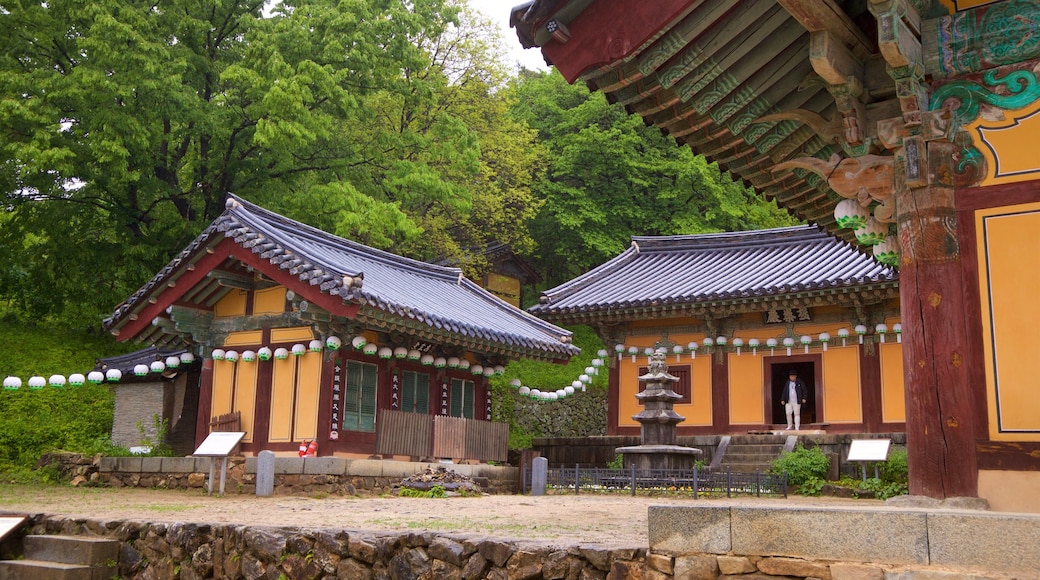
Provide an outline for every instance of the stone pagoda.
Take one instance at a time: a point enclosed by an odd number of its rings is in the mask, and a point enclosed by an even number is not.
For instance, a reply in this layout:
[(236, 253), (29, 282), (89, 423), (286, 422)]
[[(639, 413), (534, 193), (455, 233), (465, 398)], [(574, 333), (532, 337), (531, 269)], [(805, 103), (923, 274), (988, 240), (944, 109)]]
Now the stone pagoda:
[(674, 402), (683, 398), (670, 387), (680, 379), (667, 373), (666, 355), (662, 352), (657, 352), (650, 358), (648, 373), (637, 379), (646, 382), (645, 390), (634, 395), (644, 404), (644, 409), (632, 417), (641, 424), (641, 445), (617, 448), (616, 452), (623, 455), (625, 467), (634, 466), (638, 469), (692, 469), (698, 456), (702, 453), (700, 449), (676, 445), (676, 425), (686, 419), (673, 410)]

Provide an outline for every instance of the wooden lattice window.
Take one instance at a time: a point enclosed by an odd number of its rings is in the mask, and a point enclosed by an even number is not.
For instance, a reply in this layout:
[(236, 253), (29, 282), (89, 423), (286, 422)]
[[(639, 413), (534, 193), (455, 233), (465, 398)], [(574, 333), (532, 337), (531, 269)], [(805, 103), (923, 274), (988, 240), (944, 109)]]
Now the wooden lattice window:
[(378, 367), (373, 364), (361, 363), (354, 361), (347, 361), (347, 369), (344, 393), (343, 418), (342, 423), (344, 430), (371, 432), (375, 431), (376, 398), (378, 383)]
[(428, 414), (429, 410), (430, 376), (427, 374), (404, 370), (402, 376), (401, 411), (424, 414)]
[[(682, 399), (677, 400), (675, 404), (683, 404), (692, 403), (692, 380), (691, 367), (688, 365), (678, 365), (674, 366), (669, 366), (667, 372), (671, 375), (679, 378), (679, 381), (671, 384), (672, 390), (677, 394), (681, 395)], [(648, 367), (640, 367), (638, 371), (638, 376), (643, 376), (649, 372)], [(639, 393), (646, 389), (645, 381), (639, 381)], [(643, 404), (640, 400), (639, 404)]]
[(451, 382), (449, 406), (449, 416), (462, 417), (468, 419), (472, 419), (474, 415), (474, 382), (470, 380), (452, 378)]

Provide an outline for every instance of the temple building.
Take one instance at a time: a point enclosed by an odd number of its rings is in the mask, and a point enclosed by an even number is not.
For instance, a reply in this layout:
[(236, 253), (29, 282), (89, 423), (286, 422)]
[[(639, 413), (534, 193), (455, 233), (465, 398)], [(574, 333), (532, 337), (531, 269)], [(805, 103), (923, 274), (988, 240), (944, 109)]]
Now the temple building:
[[(229, 195), (224, 212), (149, 282), (115, 309), (103, 326), (120, 340), (141, 341), (164, 351), (186, 351), (202, 362), (197, 393), (180, 393), (181, 400), (197, 400), (194, 445), (201, 443), (212, 429), (244, 431), (241, 449), (248, 454), (264, 450), (296, 454), (302, 444), (316, 443), (318, 455), (506, 460), (508, 425), (491, 422), (491, 391), (487, 378), (503, 370), (508, 361), (521, 358), (563, 363), (580, 350), (571, 344), (571, 333), (517, 309), (466, 278), (459, 269), (418, 262), (334, 236)], [(142, 366), (144, 375), (166, 371), (162, 359)]]
[(1027, 265), (1040, 253), (1040, 129), (1040, 38), (1037, 34), (1040, 3), (1029, 0), (660, 0), (651, 3), (616, 0), (535, 0), (512, 8), (511, 19), (521, 45), (537, 49), (569, 82), (582, 82), (714, 162), (804, 220), (866, 249), (898, 269), (910, 493), (938, 498), (980, 497), (1012, 507), (1040, 512), (1040, 408), (1029, 336), (1040, 324), (1040, 305), (1033, 296), (1040, 274)]
[(556, 323), (590, 325), (614, 351), (609, 386), (608, 434), (639, 435), (637, 389), (645, 388), (637, 378), (646, 374), (649, 355), (660, 350), (668, 355), (668, 374), (680, 379), (671, 389), (683, 397), (675, 402), (674, 410), (685, 418), (676, 431), (683, 435), (774, 432), (787, 427), (780, 389), (792, 370), (806, 383), (808, 396), (801, 408), (801, 430), (834, 433), (891, 433), (906, 429), (897, 276), (894, 270), (814, 227), (800, 226), (760, 231), (685, 236), (635, 237), (626, 252), (565, 284), (545, 292), (530, 312)]

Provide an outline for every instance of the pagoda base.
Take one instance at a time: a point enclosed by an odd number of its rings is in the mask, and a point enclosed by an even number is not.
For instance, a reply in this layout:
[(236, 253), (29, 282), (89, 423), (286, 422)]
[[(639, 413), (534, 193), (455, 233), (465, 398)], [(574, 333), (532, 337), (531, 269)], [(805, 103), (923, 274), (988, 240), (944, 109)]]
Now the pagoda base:
[(642, 445), (616, 448), (617, 453), (623, 455), (625, 468), (633, 467), (637, 469), (693, 469), (695, 462), (702, 453), (700, 449), (675, 445)]

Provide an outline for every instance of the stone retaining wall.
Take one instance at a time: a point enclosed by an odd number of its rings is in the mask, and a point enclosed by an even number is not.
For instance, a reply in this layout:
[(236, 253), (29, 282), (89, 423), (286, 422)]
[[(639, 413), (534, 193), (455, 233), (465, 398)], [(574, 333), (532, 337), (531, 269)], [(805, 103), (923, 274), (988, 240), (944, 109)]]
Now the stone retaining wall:
[[(656, 549), (585, 546), (551, 547), (494, 539), (430, 533), (361, 533), (348, 530), (83, 520), (37, 514), (20, 533), (100, 536), (120, 541), (119, 573), (121, 578), (168, 578), (201, 579), (284, 578), (289, 580), (462, 579), (522, 580), (535, 579), (594, 580), (782, 580), (808, 579), (829, 580), (1002, 580), (1038, 577), (1034, 560), (1014, 561), (1027, 537), (1004, 553), (982, 556), (971, 566), (943, 566), (906, 563), (880, 563), (870, 554), (863, 560), (820, 559), (773, 555), (744, 555), (730, 551), (726, 553), (694, 552), (719, 531), (718, 521), (710, 522), (707, 531), (696, 528), (703, 518), (696, 517), (682, 525), (688, 544), (678, 537), (668, 540), (680, 543)], [(987, 567), (992, 559), (1001, 558), (1022, 569), (1018, 572), (995, 571)], [(759, 538), (765, 543), (784, 533), (779, 528)], [(842, 540), (823, 537), (817, 542), (824, 547)], [(919, 544), (908, 546), (909, 551), (921, 548)], [(989, 546), (977, 546), (975, 554)]]
[[(516, 493), (518, 474), (517, 468), (486, 465), (423, 463), (387, 460), (350, 459), (331, 457), (276, 457), (274, 494), (307, 494), (355, 495), (360, 492), (381, 494), (389, 491), (404, 479), (432, 468), (443, 467), (471, 479), (487, 493)], [(79, 474), (80, 481), (114, 487), (206, 488), (213, 459), (198, 457), (103, 457), (98, 460), (96, 473)], [(253, 457), (229, 457), (225, 487), (225, 494), (255, 494), (257, 458)], [(217, 482), (213, 489), (219, 487), (220, 465), (218, 458), (215, 470)]]

